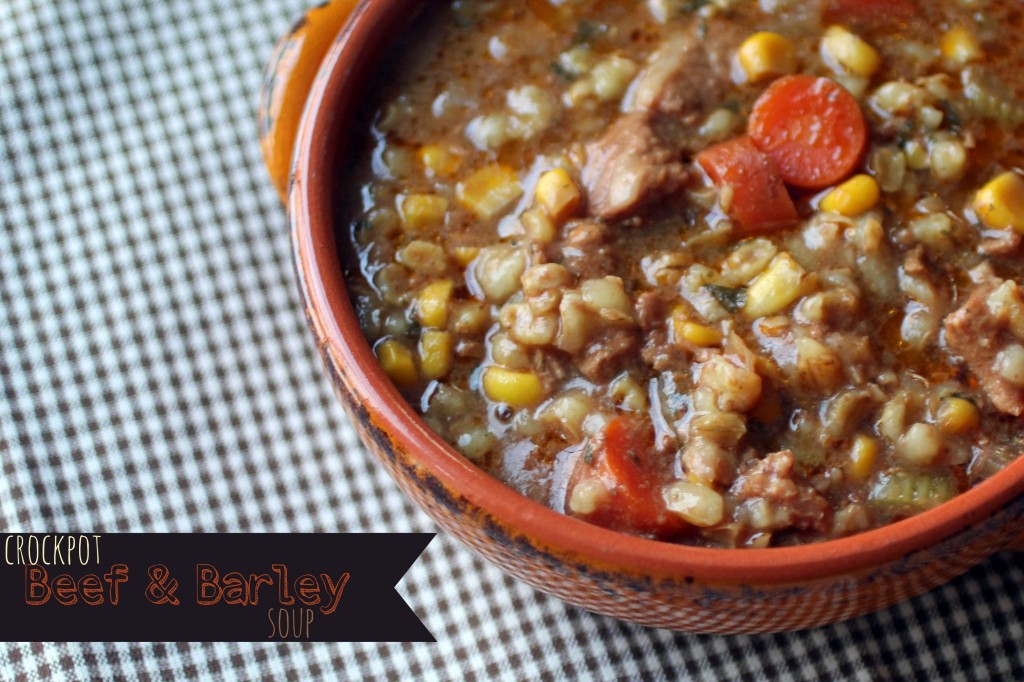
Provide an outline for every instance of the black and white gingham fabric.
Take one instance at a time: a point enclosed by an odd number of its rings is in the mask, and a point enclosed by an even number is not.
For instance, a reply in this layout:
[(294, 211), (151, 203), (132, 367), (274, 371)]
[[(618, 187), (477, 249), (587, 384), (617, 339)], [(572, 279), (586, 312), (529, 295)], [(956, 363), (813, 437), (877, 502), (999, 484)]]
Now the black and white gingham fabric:
[[(285, 216), (260, 164), (254, 112), (262, 68), (276, 39), (311, 0), (0, 0), (0, 524), (0, 531), (405, 531), (433, 529), (361, 448), (316, 361), (295, 291)], [(439, 536), (399, 586), (439, 641), (435, 644), (0, 644), (0, 678), (23, 680), (122, 678), (156, 680), (209, 679), (707, 679), (1024, 679), (1024, 561), (1003, 554), (942, 589), (880, 614), (804, 633), (757, 637), (690, 636), (635, 627), (572, 608), (506, 577), (447, 537)]]

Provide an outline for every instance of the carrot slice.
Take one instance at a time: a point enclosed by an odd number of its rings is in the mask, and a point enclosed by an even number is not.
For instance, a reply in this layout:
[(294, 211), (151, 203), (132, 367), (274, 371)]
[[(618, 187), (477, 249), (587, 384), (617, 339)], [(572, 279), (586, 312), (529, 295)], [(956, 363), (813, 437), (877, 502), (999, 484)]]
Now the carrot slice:
[(754, 105), (749, 124), (749, 133), (755, 144), (773, 159), (784, 181), (793, 186), (808, 189), (820, 189), (840, 181), (853, 171), (864, 152), (867, 140), (866, 124), (858, 103), (843, 87), (828, 78), (794, 75), (778, 79), (763, 93)]
[(873, 20), (884, 19), (909, 20), (915, 17), (919, 11), (915, 0), (829, 0), (827, 11), (829, 17), (838, 20), (850, 19)]
[(679, 515), (668, 511), (661, 489), (669, 479), (669, 473), (663, 462), (654, 459), (654, 432), (651, 420), (625, 413), (609, 422), (593, 456), (592, 465), (582, 460), (582, 477), (577, 480), (589, 477), (599, 477), (611, 493), (596, 511), (586, 516), (588, 521), (612, 529), (651, 534), (661, 537), (670, 537), (690, 527)]
[(785, 227), (797, 219), (797, 212), (773, 160), (755, 146), (749, 137), (744, 136), (714, 145), (702, 151), (696, 156), (696, 160), (719, 188), (731, 187), (731, 198), (725, 199), (727, 212), (743, 233), (765, 232)]

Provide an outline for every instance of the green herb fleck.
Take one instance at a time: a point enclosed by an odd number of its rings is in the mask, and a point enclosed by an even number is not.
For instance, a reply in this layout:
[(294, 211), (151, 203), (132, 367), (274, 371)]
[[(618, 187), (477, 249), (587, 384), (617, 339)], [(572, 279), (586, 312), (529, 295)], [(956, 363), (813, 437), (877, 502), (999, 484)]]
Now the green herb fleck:
[(592, 466), (594, 463), (594, 455), (592, 447), (587, 446), (584, 453), (584, 459), (585, 463)]
[(692, 13), (711, 3), (712, 0), (688, 0), (682, 4), (682, 10), (685, 12)]
[(941, 100), (939, 104), (944, 113), (945, 119), (951, 128), (958, 129), (962, 127), (962, 120), (960, 116), (953, 107), (952, 103), (947, 100)]
[(712, 284), (705, 284), (704, 287), (728, 312), (735, 314), (744, 306), (747, 296), (747, 292), (745, 288), (735, 288)]
[(584, 20), (579, 23), (573, 39), (573, 44), (589, 44), (607, 33), (609, 27), (605, 24), (600, 23), (587, 20)]
[(737, 99), (732, 99), (725, 102), (721, 105), (722, 108), (734, 113), (738, 114), (740, 111), (741, 104)]
[(552, 71), (558, 79), (567, 83), (572, 82), (575, 78), (574, 74), (573, 74), (566, 69), (558, 62), (551, 62), (549, 66)]

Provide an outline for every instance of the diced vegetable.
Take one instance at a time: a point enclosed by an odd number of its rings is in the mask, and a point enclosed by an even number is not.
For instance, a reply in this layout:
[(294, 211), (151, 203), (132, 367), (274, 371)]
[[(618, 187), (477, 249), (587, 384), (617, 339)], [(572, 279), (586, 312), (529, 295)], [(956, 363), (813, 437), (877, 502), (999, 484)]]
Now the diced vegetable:
[(440, 245), (424, 240), (417, 239), (410, 242), (400, 249), (396, 255), (397, 262), (417, 273), (425, 275), (436, 276), (443, 274), (447, 267), (447, 256), (444, 250)]
[(974, 210), (984, 224), (993, 229), (1013, 228), (1024, 233), (1024, 178), (1012, 171), (1003, 173), (987, 183), (976, 195), (973, 204)]
[(757, 82), (779, 76), (793, 73), (797, 67), (797, 60), (794, 46), (790, 40), (774, 32), (758, 32), (746, 39), (738, 49), (737, 58), (749, 82)]
[(838, 212), (843, 215), (852, 217), (862, 214), (876, 205), (880, 196), (880, 189), (878, 184), (872, 176), (864, 174), (854, 176), (831, 191), (822, 199), (820, 206), (821, 210)]
[(832, 26), (826, 30), (821, 43), (821, 53), (824, 61), (834, 70), (841, 73), (845, 72), (865, 78), (872, 76), (880, 68), (882, 61), (881, 56), (871, 45), (855, 34), (841, 26)]
[(535, 199), (553, 221), (561, 222), (570, 217), (577, 211), (581, 204), (582, 198), (580, 191), (573, 180), (565, 169), (558, 168), (543, 172), (538, 180), (535, 190)]
[(433, 329), (422, 330), (419, 346), (420, 364), (423, 375), (428, 379), (439, 379), (445, 377), (449, 372), (452, 358), (453, 342), (452, 336), (449, 332)]
[(777, 313), (785, 309), (801, 295), (801, 285), (805, 271), (788, 253), (783, 252), (776, 256), (765, 271), (758, 275), (747, 289), (747, 295), (743, 311), (748, 318), (756, 318)]
[(730, 141), (717, 144), (702, 151), (697, 155), (696, 160), (720, 190), (720, 202), (724, 211), (735, 221), (742, 232), (747, 233), (771, 231), (793, 224), (797, 217), (796, 209), (771, 158), (756, 148), (749, 137), (743, 136)]
[(423, 145), (419, 151), (420, 160), (433, 176), (450, 177), (460, 169), (462, 160), (461, 156), (446, 146), (438, 144)]
[(855, 167), (864, 153), (867, 140), (866, 123), (857, 101), (834, 80), (803, 75), (792, 75), (778, 79), (756, 101), (750, 118), (749, 133), (755, 145), (772, 158), (784, 181), (797, 187), (809, 189), (824, 188), (845, 178)]
[(394, 339), (387, 339), (379, 344), (375, 349), (378, 360), (385, 372), (391, 380), (400, 386), (410, 386), (415, 384), (420, 380), (412, 352), (400, 342)]
[(708, 347), (720, 345), (723, 339), (721, 331), (717, 328), (695, 322), (690, 319), (685, 309), (680, 306), (674, 310), (671, 318), (672, 324), (673, 340), (677, 343), (683, 342), (699, 347)]
[(400, 215), (405, 229), (415, 232), (420, 232), (438, 225), (443, 222), (449, 203), (447, 199), (438, 195), (426, 194), (413, 194), (404, 198), (400, 207)]
[(479, 247), (471, 246), (458, 246), (451, 249), (451, 253), (454, 260), (462, 267), (466, 267), (476, 258), (480, 251)]
[(981, 47), (973, 33), (961, 26), (956, 26), (945, 32), (940, 41), (940, 48), (944, 56), (953, 63), (961, 65), (980, 59), (983, 55)]
[(521, 196), (523, 190), (515, 170), (507, 166), (495, 164), (480, 168), (456, 186), (456, 196), (460, 203), (484, 221), (495, 217)]
[(505, 403), (512, 407), (517, 408), (531, 407), (541, 402), (544, 397), (544, 389), (539, 377), (531, 371), (513, 371), (501, 367), (491, 366), (484, 371), (482, 379), (482, 386), (487, 397), (494, 401)]
[(850, 474), (858, 481), (862, 482), (867, 480), (874, 470), (878, 458), (879, 448), (878, 442), (870, 436), (863, 434), (859, 434), (854, 438), (850, 453)]
[(954, 497), (958, 491), (955, 479), (949, 474), (922, 474), (899, 470), (895, 470), (883, 476), (869, 494), (869, 502), (874, 506), (882, 507), (893, 513), (908, 515), (922, 512), (932, 508)]
[(417, 296), (416, 305), (417, 318), (421, 326), (443, 328), (447, 323), (452, 293), (454, 286), (452, 280), (444, 279), (432, 282), (423, 288)]
[(953, 396), (942, 400), (937, 412), (937, 418), (939, 427), (944, 433), (952, 435), (961, 435), (969, 433), (977, 429), (980, 423), (980, 413), (974, 403), (964, 398)]

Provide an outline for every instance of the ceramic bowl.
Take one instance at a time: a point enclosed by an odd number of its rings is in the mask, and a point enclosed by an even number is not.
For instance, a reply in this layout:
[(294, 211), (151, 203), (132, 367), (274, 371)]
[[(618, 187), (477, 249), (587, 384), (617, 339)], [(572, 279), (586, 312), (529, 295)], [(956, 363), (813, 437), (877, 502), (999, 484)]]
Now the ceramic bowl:
[(669, 544), (613, 532), (558, 513), (525, 498), (468, 462), (429, 429), (386, 378), (361, 332), (348, 297), (337, 250), (332, 186), (349, 150), (347, 131), (373, 73), (395, 37), (416, 38), (406, 33), (424, 0), (373, 0), (359, 6), (333, 44), (314, 83), (300, 128), (289, 194), (289, 208), (296, 269), (308, 321), (329, 379), (366, 445), (399, 486), (446, 531), (496, 566), (542, 591), (589, 610), (646, 625), (703, 633), (754, 633), (807, 628), (862, 615), (932, 589), (982, 561), (992, 553), (1024, 546), (1024, 457), (995, 476), (936, 509), (856, 536), (804, 546), (753, 550), (696, 548)]

